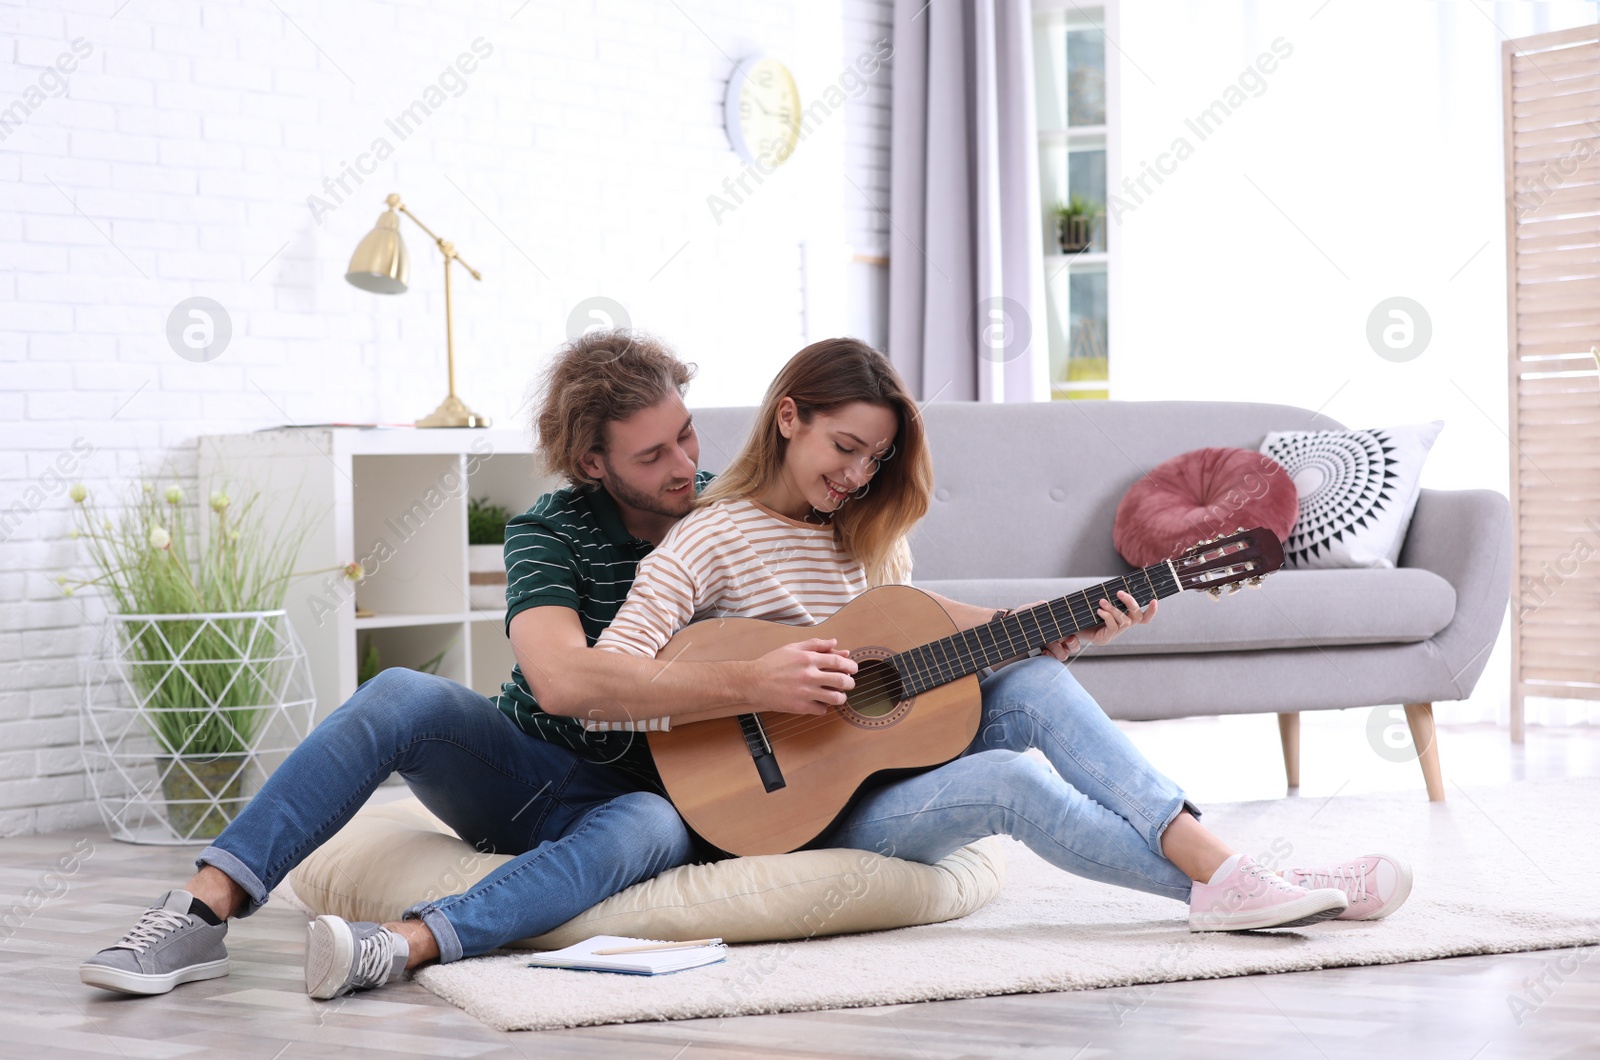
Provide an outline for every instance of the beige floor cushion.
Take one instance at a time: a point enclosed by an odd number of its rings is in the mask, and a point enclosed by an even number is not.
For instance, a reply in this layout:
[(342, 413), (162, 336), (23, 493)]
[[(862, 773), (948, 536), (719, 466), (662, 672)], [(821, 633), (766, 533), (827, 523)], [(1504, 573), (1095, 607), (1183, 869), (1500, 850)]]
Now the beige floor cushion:
[[(966, 915), (991, 901), (1004, 883), (1005, 865), (998, 839), (986, 839), (959, 850), (932, 866), (855, 850), (814, 850), (680, 867), (614, 895), (552, 931), (512, 944), (524, 948), (561, 948), (600, 934), (669, 939), (720, 937), (729, 942), (785, 940), (941, 922)], [(414, 798), (361, 810), (349, 824), (293, 871), (288, 879), (296, 897), (314, 912), (335, 914), (353, 921), (394, 921), (412, 904), (460, 892), (512, 858), (480, 853), (451, 833)]]

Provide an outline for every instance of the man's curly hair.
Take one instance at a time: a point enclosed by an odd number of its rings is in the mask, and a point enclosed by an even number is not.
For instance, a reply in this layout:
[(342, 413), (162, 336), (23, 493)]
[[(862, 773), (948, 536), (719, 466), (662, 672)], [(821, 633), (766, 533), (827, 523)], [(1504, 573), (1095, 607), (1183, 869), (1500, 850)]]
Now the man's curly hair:
[(589, 331), (560, 348), (543, 374), (533, 420), (538, 453), (547, 474), (561, 476), (574, 485), (593, 486), (596, 482), (583, 471), (579, 461), (585, 454), (605, 451), (608, 424), (655, 405), (675, 391), (681, 398), (694, 374), (696, 366), (682, 362), (665, 342), (630, 328)]

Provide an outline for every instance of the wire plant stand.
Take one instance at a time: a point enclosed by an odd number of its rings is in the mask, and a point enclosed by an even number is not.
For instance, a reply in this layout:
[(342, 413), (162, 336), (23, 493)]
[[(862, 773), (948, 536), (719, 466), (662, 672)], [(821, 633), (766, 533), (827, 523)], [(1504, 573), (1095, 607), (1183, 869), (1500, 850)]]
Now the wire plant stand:
[(307, 654), (282, 609), (252, 612), (109, 616), (99, 650), (85, 667), (85, 696), (80, 721), (80, 747), (90, 789), (106, 826), (114, 839), (134, 843), (168, 845), (207, 842), (222, 831), (287, 754), (309, 733), (314, 718), (315, 700)]

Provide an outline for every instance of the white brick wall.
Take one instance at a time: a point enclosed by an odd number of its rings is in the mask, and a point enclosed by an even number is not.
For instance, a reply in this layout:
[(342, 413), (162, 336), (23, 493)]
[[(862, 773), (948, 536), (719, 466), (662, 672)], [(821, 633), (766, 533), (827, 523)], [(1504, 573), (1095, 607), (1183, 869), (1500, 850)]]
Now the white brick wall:
[[(0, 835), (79, 826), (95, 819), (76, 754), (81, 664), (103, 612), (93, 596), (62, 597), (52, 579), (83, 560), (69, 538), (70, 504), (51, 467), (77, 463), (64, 477), (106, 492), (164, 462), (192, 475), (196, 436), (302, 421), (407, 422), (432, 410), (444, 392), (443, 296), (438, 252), (406, 221), (413, 289), (398, 299), (368, 295), (341, 280), (349, 255), (394, 190), (486, 277), (482, 284), (456, 273), (458, 377), (462, 398), (503, 425), (524, 420), (519, 401), (577, 301), (601, 293), (626, 305), (634, 324), (663, 334), (701, 368), (694, 404), (751, 403), (800, 341), (799, 247), (803, 242), (881, 248), (884, 221), (840, 173), (887, 206), (887, 68), (719, 225), (705, 201), (744, 168), (727, 146), (720, 114), (731, 58), (762, 50), (790, 64), (807, 102), (888, 29), (888, 0), (598, 0), (584, 7), (547, 0), (470, 5), (443, 0), (282, 1), (279, 11), (251, 0), (138, 0), (123, 7), (100, 0), (0, 0), (0, 123), (0, 236)], [(232, 316), (233, 342), (220, 359), (199, 365), (178, 358), (164, 338), (167, 312), (194, 294), (216, 298)], [(386, 126), (481, 37), (494, 51), (403, 141)], [(380, 138), (394, 151), (318, 221), (307, 204)], [(825, 304), (811, 306), (811, 334), (843, 330), (849, 322)], [(52, 65), (81, 38), (80, 55), (60, 94)]]

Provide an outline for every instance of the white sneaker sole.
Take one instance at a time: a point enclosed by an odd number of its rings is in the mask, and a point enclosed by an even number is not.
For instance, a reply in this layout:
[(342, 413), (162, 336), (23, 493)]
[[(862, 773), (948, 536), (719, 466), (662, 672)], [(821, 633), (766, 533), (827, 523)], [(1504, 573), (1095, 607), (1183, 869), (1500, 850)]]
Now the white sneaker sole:
[(1189, 925), (1190, 931), (1238, 931), (1298, 927), (1316, 923), (1335, 918), (1349, 906), (1344, 892), (1334, 889), (1321, 889), (1307, 892), (1302, 898), (1266, 909), (1232, 914), (1224, 913), (1190, 914)]
[(80, 981), (86, 985), (123, 993), (138, 995), (157, 995), (169, 992), (177, 986), (186, 983), (222, 977), (229, 974), (229, 960), (225, 957), (218, 960), (192, 965), (161, 975), (140, 973), (93, 964), (84, 964), (79, 967)]
[(355, 940), (349, 924), (339, 917), (322, 915), (309, 925), (305, 959), (305, 982), (308, 995), (315, 999), (329, 1000), (339, 996), (344, 990), (354, 958)]

